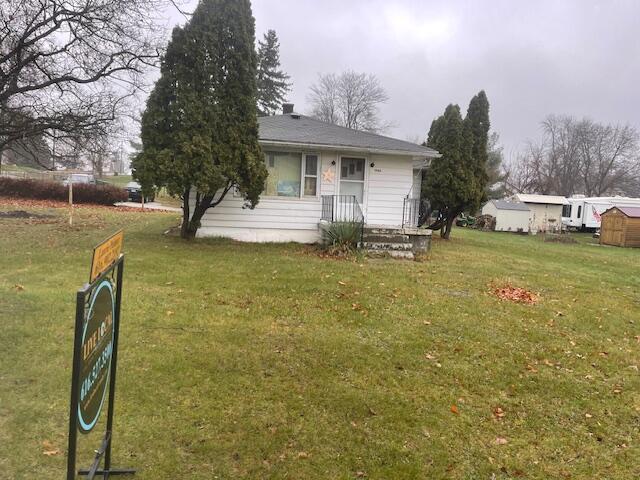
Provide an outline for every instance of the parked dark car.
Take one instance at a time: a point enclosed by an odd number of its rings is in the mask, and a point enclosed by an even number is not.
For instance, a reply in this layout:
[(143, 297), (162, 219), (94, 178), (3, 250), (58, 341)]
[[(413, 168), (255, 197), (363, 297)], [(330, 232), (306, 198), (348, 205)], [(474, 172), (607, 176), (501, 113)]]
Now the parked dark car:
[[(129, 201), (138, 202), (142, 202), (142, 189), (140, 185), (136, 182), (130, 182), (124, 187), (127, 192)], [(150, 195), (144, 198), (145, 203), (153, 202), (155, 198), (153, 193)]]

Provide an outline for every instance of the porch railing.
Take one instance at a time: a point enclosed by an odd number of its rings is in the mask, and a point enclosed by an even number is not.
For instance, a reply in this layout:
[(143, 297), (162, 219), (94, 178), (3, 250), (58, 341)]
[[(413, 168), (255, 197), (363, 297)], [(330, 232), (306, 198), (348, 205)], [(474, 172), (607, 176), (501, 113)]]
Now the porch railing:
[(402, 227), (417, 227), (418, 225), (420, 213), (420, 198), (411, 198), (407, 196), (404, 198), (403, 205), (403, 212)]
[(345, 222), (364, 223), (364, 216), (359, 203), (355, 195), (322, 195), (322, 207), (321, 220), (329, 222)]

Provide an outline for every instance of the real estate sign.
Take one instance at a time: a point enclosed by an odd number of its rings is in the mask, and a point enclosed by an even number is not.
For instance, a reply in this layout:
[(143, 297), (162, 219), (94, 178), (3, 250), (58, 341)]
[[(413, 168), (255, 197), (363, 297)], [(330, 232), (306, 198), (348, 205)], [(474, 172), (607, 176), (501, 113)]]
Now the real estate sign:
[(78, 425), (81, 432), (87, 433), (93, 429), (99, 417), (106, 396), (113, 350), (113, 337), (115, 309), (115, 298), (113, 292), (113, 287), (110, 280), (106, 279), (101, 281), (92, 293), (89, 305), (89, 309), (84, 324), (82, 335), (82, 344), (80, 364), (80, 392), (78, 400)]
[[(77, 473), (91, 479), (100, 474), (106, 478), (110, 475), (136, 473), (131, 469), (115, 469), (111, 467), (111, 447), (112, 441), (117, 359), (124, 261), (122, 247), (124, 238), (123, 232), (119, 231), (97, 246), (94, 250), (91, 266), (90, 283), (84, 285), (76, 294), (76, 311), (69, 422), (69, 437), (67, 475), (67, 480), (75, 479)], [(105, 433), (99, 445), (91, 449), (95, 451), (95, 457), (90, 469), (76, 471), (76, 459), (78, 439), (78, 432), (89, 435), (99, 423), (102, 411), (106, 408)], [(104, 466), (100, 467), (104, 458)]]

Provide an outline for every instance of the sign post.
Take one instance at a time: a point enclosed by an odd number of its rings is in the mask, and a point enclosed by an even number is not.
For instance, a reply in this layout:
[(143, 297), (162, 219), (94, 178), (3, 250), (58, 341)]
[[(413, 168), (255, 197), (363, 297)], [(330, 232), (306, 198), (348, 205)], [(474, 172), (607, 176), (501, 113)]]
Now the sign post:
[[(111, 448), (112, 444), (117, 360), (124, 261), (124, 256), (122, 252), (123, 232), (119, 231), (94, 249), (89, 283), (84, 285), (77, 293), (71, 392), (69, 415), (69, 426), (67, 474), (67, 480), (74, 480), (77, 474), (84, 476), (90, 480), (99, 475), (106, 479), (111, 475), (135, 474), (135, 469), (114, 469), (111, 465)], [(95, 451), (95, 458), (90, 468), (76, 471), (76, 460), (78, 433), (87, 434), (94, 430), (106, 400), (107, 407), (106, 431), (99, 447)], [(104, 456), (104, 467), (99, 467)]]

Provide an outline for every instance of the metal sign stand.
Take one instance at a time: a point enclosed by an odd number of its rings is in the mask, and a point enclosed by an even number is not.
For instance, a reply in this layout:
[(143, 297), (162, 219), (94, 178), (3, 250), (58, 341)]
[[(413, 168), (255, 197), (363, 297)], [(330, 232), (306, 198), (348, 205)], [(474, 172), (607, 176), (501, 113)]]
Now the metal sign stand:
[[(85, 284), (77, 293), (76, 302), (76, 309), (75, 330), (69, 423), (68, 459), (67, 466), (67, 480), (72, 480), (76, 479), (76, 457), (78, 426), (78, 406), (80, 398), (80, 381), (82, 354), (82, 343), (87, 301), (96, 287), (106, 278), (112, 278), (115, 270), (116, 284), (115, 307), (114, 312), (112, 350), (110, 362), (108, 404), (106, 432), (92, 464), (89, 469), (80, 469), (77, 473), (91, 480), (97, 475), (101, 475), (105, 480), (111, 475), (120, 475), (135, 474), (136, 470), (132, 469), (116, 469), (111, 467), (111, 451), (112, 443), (118, 345), (120, 318), (120, 311), (122, 296), (122, 285), (124, 262), (124, 255), (120, 254), (116, 261), (112, 265), (89, 284)], [(104, 467), (100, 468), (101, 459), (104, 455)]]

